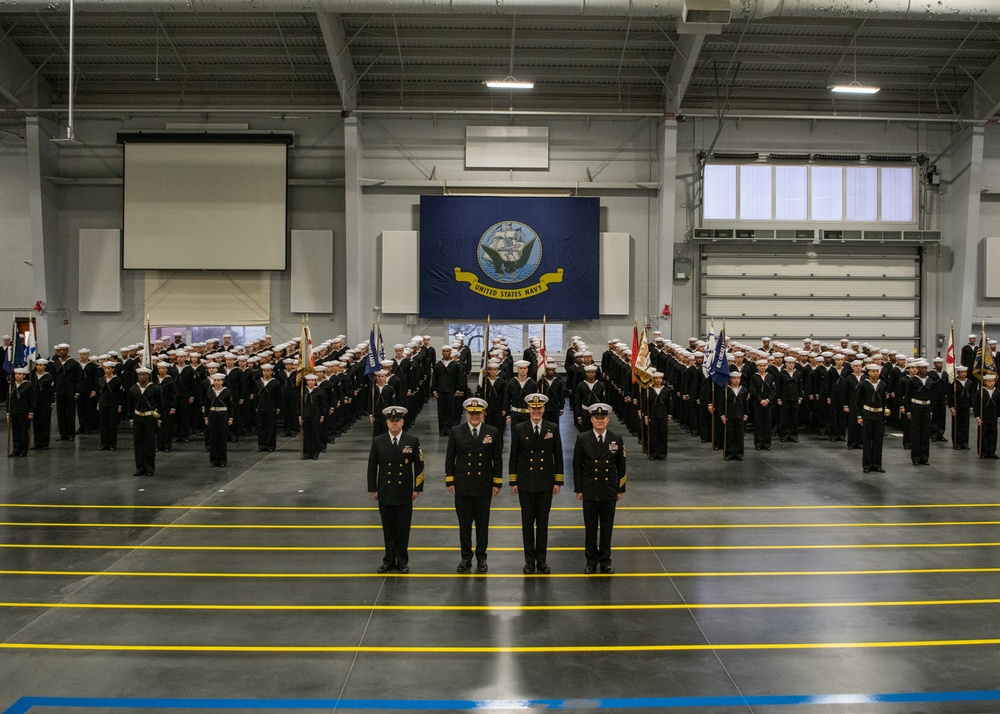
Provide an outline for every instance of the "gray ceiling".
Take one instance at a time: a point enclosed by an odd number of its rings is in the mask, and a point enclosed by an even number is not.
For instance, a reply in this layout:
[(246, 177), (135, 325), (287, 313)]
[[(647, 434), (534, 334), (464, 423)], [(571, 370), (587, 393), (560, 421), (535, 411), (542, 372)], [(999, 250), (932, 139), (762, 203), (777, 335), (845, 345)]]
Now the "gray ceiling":
[[(495, 14), (263, 12), (248, 0), (245, 11), (208, 12), (158, 11), (125, 4), (120, 12), (95, 12), (79, 4), (75, 20), (76, 102), (77, 109), (208, 108), (322, 108), (471, 110), (475, 109), (604, 112), (716, 112), (723, 105), (730, 112), (804, 113), (936, 117), (981, 121), (993, 116), (1000, 101), (1000, 22), (991, 19), (919, 19), (851, 16), (744, 19), (736, 13), (720, 34), (679, 34), (677, 16)], [(69, 15), (66, 5), (4, 2), (0, 4), (0, 97), (9, 117), (43, 102), (30, 93), (35, 77), (41, 77), (51, 90), (53, 107), (67, 105)], [(854, 78), (882, 87), (880, 94), (861, 98), (832, 95), (827, 86)], [(481, 82), (510, 75), (535, 81), (535, 90), (518, 93), (486, 89)]]

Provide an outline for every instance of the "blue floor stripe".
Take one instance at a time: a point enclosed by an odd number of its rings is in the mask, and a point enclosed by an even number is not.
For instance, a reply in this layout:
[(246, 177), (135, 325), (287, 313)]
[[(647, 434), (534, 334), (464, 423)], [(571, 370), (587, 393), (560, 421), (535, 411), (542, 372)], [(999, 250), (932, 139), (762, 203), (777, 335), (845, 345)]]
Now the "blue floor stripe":
[(973, 690), (969, 691), (823, 695), (774, 695), (561, 699), (459, 700), (386, 700), (366, 699), (348, 700), (243, 699), (122, 698), (22, 697), (2, 714), (27, 714), (33, 707), (227, 710), (232, 709), (283, 709), (300, 710), (323, 709), (362, 710), (417, 710), (434, 711), (552, 709), (696, 708), (707, 707), (827, 705), (896, 703), (938, 703), (1000, 701), (1000, 690)]

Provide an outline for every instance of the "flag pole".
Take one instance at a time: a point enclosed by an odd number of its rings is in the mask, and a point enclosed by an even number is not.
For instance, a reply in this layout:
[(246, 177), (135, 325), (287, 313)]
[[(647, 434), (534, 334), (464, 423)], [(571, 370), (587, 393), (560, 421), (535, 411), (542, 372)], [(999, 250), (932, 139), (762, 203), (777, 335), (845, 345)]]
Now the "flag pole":
[[(303, 361), (304, 357), (304, 339), (308, 318), (307, 314), (303, 314), (301, 319), (302, 329), (300, 337), (299, 352), (299, 369), (297, 373), (297, 377), (300, 389), (300, 406), (299, 417), (300, 421), (304, 421), (303, 418), (305, 394), (305, 365)], [(300, 457), (304, 458), (304, 423), (300, 423)]]
[(954, 322), (952, 319), (951, 324), (950, 332), (952, 368), (953, 404), (954, 412), (952, 422), (952, 447), (954, 451), (959, 448), (957, 444), (957, 426), (958, 412), (957, 389), (957, 361), (955, 353)]
[[(375, 396), (376, 380), (374, 372), (371, 376), (371, 391), (369, 409), (372, 421), (372, 426), (377, 417), (375, 413)], [(368, 358), (373, 361), (378, 359), (377, 348), (375, 352)], [(375, 336), (375, 323), (373, 320), (372, 327), (372, 336)], [(379, 369), (381, 369), (381, 364), (379, 363)]]
[(16, 314), (12, 314), (11, 344), (8, 349), (6, 357), (8, 368), (8, 378), (6, 404), (6, 413), (8, 422), (7, 431), (7, 453), (10, 454), (12, 449), (12, 421), (10, 418), (10, 413), (13, 385), (13, 381), (14, 358), (16, 351), (17, 328)]
[[(724, 407), (724, 413), (725, 421), (723, 425), (723, 457), (726, 461), (726, 454), (728, 435), (728, 385), (723, 385)], [(724, 318), (722, 331), (721, 335), (725, 336), (725, 320)], [(725, 352), (725, 344), (723, 343), (722, 348), (724, 354)], [(728, 370), (728, 361), (727, 363), (727, 372)]]

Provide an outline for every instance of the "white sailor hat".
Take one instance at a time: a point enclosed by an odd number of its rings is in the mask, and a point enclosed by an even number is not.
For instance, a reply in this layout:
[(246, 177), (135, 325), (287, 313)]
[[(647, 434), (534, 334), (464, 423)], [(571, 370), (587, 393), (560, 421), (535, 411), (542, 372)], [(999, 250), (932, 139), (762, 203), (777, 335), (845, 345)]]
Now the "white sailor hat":
[(763, 336), (765, 337), (761, 337), (761, 341), (770, 341), (772, 338), (769, 336)]
[(399, 406), (390, 406), (382, 410), (382, 414), (389, 420), (395, 421), (402, 420), (408, 411), (405, 407)]
[(933, 362), (936, 363), (943, 363), (943, 358), (939, 356), (937, 356), (933, 358)]
[(968, 371), (968, 367), (963, 365), (957, 365), (956, 368), (956, 372)]
[(221, 380), (225, 379), (225, 375), (221, 373), (215, 373), (209, 376), (209, 378), (213, 380)]
[(651, 376), (655, 378), (661, 378), (664, 376), (662, 372), (656, 371), (655, 371), (651, 373)]
[(18, 367), (13, 370), (15, 374), (27, 375), (29, 374), (29, 370), (27, 368), (23, 367)]
[(917, 359), (913, 364), (913, 366), (920, 367), (929, 367), (928, 363), (926, 359)]
[(377, 376), (387, 376), (388, 372), (384, 369), (380, 369), (376, 371), (373, 373)]
[(465, 340), (465, 336), (463, 333), (459, 333), (455, 335), (455, 339), (460, 341), (464, 341)]
[(92, 351), (88, 348), (82, 348), (78, 350), (78, 354), (88, 354)]
[(473, 397), (463, 401), (462, 406), (466, 411), (473, 412), (479, 412), (483, 411), (487, 408), (488, 404), (486, 400), (479, 398)]
[(587, 350), (582, 350), (584, 351), (577, 352), (576, 355), (580, 357), (593, 356), (591, 352)]
[(320, 373), (325, 373), (326, 369), (326, 366), (322, 364), (318, 364), (313, 367), (315, 372)]
[(835, 360), (844, 360), (845, 358), (845, 353), (841, 352), (842, 351), (838, 351), (832, 355)]
[[(35, 360), (35, 364), (38, 365), (45, 365), (49, 364), (49, 361), (43, 358), (39, 358)], [(117, 363), (112, 363), (115, 364)]]
[(224, 359), (235, 359), (236, 355), (228, 351), (224, 351), (221, 355)]
[(538, 408), (543, 407), (550, 400), (546, 395), (539, 393), (533, 393), (525, 397), (525, 404), (531, 408)]
[(982, 377), (984, 381), (987, 380), (993, 380), (997, 379), (997, 375), (995, 373), (991, 372), (987, 372)]
[(733, 353), (733, 357), (744, 357), (745, 355), (745, 353), (741, 351), (736, 351), (738, 352)]
[(263, 370), (269, 370), (273, 371), (274, 367), (271, 363), (263, 363), (265, 364), (261, 364), (260, 368)]
[(161, 367), (169, 369), (171, 365), (168, 361), (162, 361), (154, 363), (157, 368)]
[(205, 368), (217, 368), (217, 370), (220, 366), (219, 363), (212, 361), (205, 363)]
[(490, 359), (487, 363), (487, 367), (494, 367), (498, 368), (500, 363), (499, 362), (499, 361), (494, 359)]
[(785, 358), (784, 356), (784, 362), (788, 363), (792, 363), (796, 361), (795, 357), (790, 356), (786, 356)]
[(819, 356), (824, 357), (831, 357), (833, 356), (833, 352), (829, 351), (822, 351)]
[(282, 360), (282, 362), (287, 365), (293, 365), (297, 363), (297, 360), (293, 358), (286, 358)]
[(976, 339), (978, 336), (975, 334), (969, 334), (968, 337), (968, 339)]
[(441, 350), (442, 352), (446, 351), (450, 351), (453, 349), (451, 345), (450, 344), (446, 344), (441, 346)]
[(136, 369), (136, 373), (139, 374), (151, 374), (152, 370), (148, 368), (144, 367), (140, 367)]
[(223, 334), (223, 338), (228, 337), (232, 337), (231, 333), (227, 332)]
[[(265, 350), (261, 352), (260, 351), (260, 356), (272, 356), (273, 352), (270, 350)], [(180, 350), (177, 354), (181, 354)]]
[(306, 380), (310, 380), (317, 381), (319, 376), (315, 373), (312, 372), (304, 374), (304, 378)]
[(603, 403), (596, 403), (589, 406), (588, 409), (592, 417), (608, 417), (613, 411), (610, 405)]
[(384, 367), (389, 367), (394, 365), (395, 364), (393, 360), (385, 359), (379, 362), (380, 365)]
[(592, 372), (590, 371), (596, 372), (598, 368), (597, 365), (592, 364), (584, 367), (585, 371), (588, 372)]
[(54, 349), (58, 350), (63, 349), (70, 349), (70, 344), (66, 343), (55, 344)]
[(851, 366), (863, 366), (865, 361), (861, 360), (856, 360), (858, 359), (851, 361)]
[(523, 360), (518, 360), (514, 362), (514, 366), (518, 368), (523, 367), (528, 367), (530, 366), (530, 362), (522, 359)]
[(871, 363), (866, 366), (866, 370), (873, 371), (879, 371), (881, 370), (881, 366), (877, 364), (873, 363)]
[(394, 351), (395, 350), (401, 350), (406, 346), (400, 343), (398, 343), (393, 346)]
[(765, 366), (769, 364), (769, 360), (765, 359), (760, 359), (756, 361), (757, 366), (758, 365), (763, 365)]
[(403, 349), (403, 354), (404, 356), (408, 356), (412, 355), (412, 349), (408, 347), (407, 347)]

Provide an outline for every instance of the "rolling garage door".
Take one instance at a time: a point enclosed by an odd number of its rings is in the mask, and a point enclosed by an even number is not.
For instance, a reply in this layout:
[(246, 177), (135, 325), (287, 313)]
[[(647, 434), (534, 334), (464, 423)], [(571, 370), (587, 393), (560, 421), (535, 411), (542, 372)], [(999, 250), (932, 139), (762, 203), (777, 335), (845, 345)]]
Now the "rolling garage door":
[(701, 261), (701, 313), (705, 332), (712, 317), (718, 331), (724, 318), (728, 336), (757, 346), (764, 335), (799, 347), (804, 336), (833, 342), (843, 337), (911, 353), (919, 346), (920, 324), (920, 261), (919, 248), (838, 250), (829, 246), (787, 246), (703, 247)]

